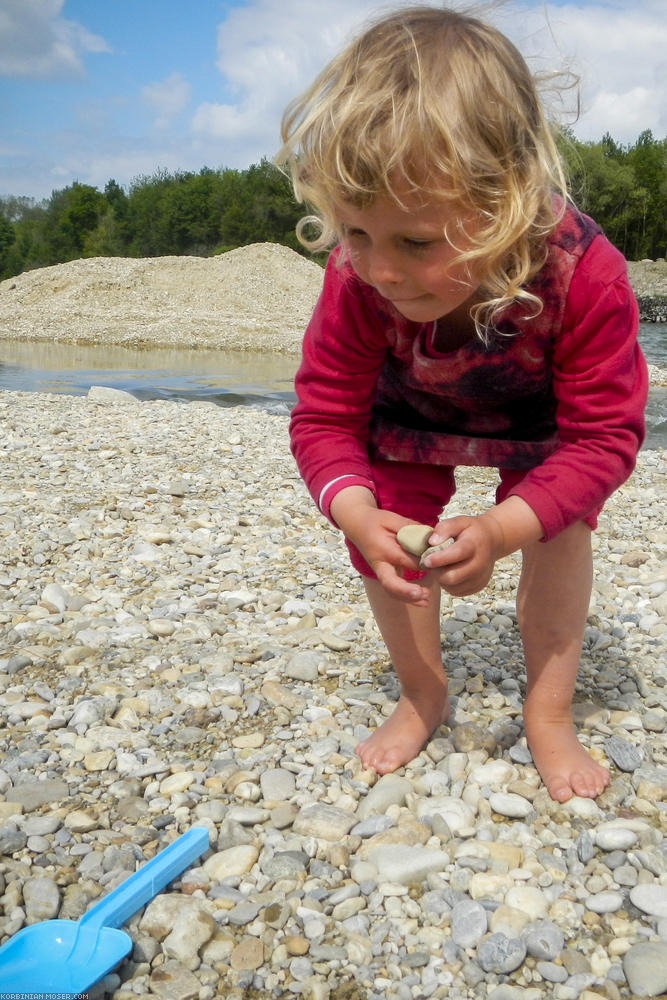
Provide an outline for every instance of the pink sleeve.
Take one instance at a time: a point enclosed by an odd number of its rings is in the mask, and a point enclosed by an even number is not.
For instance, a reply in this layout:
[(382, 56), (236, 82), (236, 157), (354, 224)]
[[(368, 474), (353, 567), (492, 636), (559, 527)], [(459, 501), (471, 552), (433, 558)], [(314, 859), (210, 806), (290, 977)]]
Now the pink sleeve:
[(302, 360), (295, 379), (295, 388), (298, 401), (292, 412), (290, 424), (291, 448), (301, 475), (316, 503), (323, 497), (322, 510), (328, 516), (329, 505), (338, 491), (348, 485), (364, 485), (373, 490), (373, 481), (366, 449), (368, 422), (377, 379), (383, 364), (387, 346), (380, 320), (373, 310), (364, 288), (348, 266), (338, 264), (334, 252), (327, 265), (322, 292), (304, 337)]
[(527, 501), (542, 523), (545, 541), (595, 510), (629, 477), (635, 465), (636, 455), (644, 437), (644, 411), (648, 386), (647, 368), (637, 342), (638, 312), (623, 258), (602, 236), (597, 236), (580, 262), (571, 284), (561, 333), (553, 343), (553, 386), (557, 405), (556, 418), (561, 444), (557, 451), (509, 491)]

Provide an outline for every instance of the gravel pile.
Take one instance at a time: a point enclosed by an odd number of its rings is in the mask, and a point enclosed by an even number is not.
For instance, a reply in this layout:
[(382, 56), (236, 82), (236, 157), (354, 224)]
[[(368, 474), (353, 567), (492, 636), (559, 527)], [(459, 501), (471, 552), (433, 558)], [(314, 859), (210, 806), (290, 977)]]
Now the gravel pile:
[(663, 258), (655, 261), (647, 260), (628, 263), (628, 273), (635, 295), (642, 297), (667, 297), (667, 259)]
[[(211, 847), (200, 861), (128, 923), (134, 946), (131, 956), (90, 993), (90, 1000), (296, 998), (307, 1000), (420, 1000), (426, 998), (520, 1000), (652, 997), (667, 992), (666, 712), (665, 621), (667, 598), (664, 452), (643, 451), (634, 478), (608, 503), (595, 537), (596, 575), (575, 706), (580, 740), (613, 771), (611, 785), (597, 801), (552, 802), (541, 787), (522, 733), (521, 701), (524, 679), (514, 604), (517, 558), (501, 561), (491, 586), (473, 599), (450, 601), (441, 622), (454, 706), (451, 724), (440, 728), (416, 761), (381, 780), (363, 770), (352, 748), (392, 710), (399, 689), (339, 535), (315, 512), (288, 454), (286, 417), (204, 404), (141, 403), (93, 389), (88, 397), (0, 394), (3, 483), (0, 516), (0, 942), (31, 922), (57, 916), (75, 918), (138, 865), (193, 824), (208, 827)], [(474, 469), (461, 471), (457, 502), (476, 512), (493, 501), (493, 475)]]
[[(268, 351), (298, 355), (304, 331), (321, 288), (323, 268), (284, 246), (264, 243), (246, 246), (212, 258), (172, 257), (143, 259), (111, 258), (84, 259), (28, 272), (0, 282), (0, 340), (15, 339), (135, 347), (184, 347)], [(629, 272), (636, 294), (650, 297), (667, 295), (667, 261), (629, 263)]]
[(141, 259), (119, 258), (84, 259), (27, 272), (0, 283), (0, 339), (34, 340), (133, 347), (194, 347), (298, 353), (304, 331), (321, 287), (323, 268), (279, 244), (252, 244), (212, 258), (172, 257)]

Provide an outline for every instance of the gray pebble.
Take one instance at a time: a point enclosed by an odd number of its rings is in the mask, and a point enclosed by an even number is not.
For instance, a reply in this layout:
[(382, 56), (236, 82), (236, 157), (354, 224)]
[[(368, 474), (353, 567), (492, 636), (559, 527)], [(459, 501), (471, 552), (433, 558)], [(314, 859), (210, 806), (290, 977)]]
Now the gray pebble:
[(350, 830), (351, 835), (364, 838), (368, 838), (392, 828), (395, 824), (391, 818), (386, 816), (369, 816), (368, 818), (357, 824)]
[(307, 682), (314, 682), (318, 679), (320, 665), (325, 665), (325, 661), (321, 653), (309, 651), (302, 651), (293, 655), (285, 666), (285, 675), (292, 679)]
[(236, 906), (228, 912), (228, 917), (229, 923), (235, 926), (243, 926), (252, 922), (257, 916), (261, 908), (260, 904), (250, 901), (244, 901)]
[(583, 831), (577, 836), (576, 843), (577, 854), (580, 861), (584, 864), (588, 863), (593, 857), (595, 852), (592, 838), (589, 832), (586, 830)]
[(334, 842), (339, 841), (348, 834), (355, 822), (355, 816), (345, 811), (326, 804), (317, 803), (303, 808), (296, 817), (293, 826), (294, 831), (304, 836), (311, 836)]
[(512, 972), (522, 964), (526, 956), (526, 947), (520, 939), (510, 938), (501, 933), (495, 933), (482, 941), (477, 950), (477, 959), (481, 967), (485, 972), (499, 974)]
[(26, 881), (23, 890), (23, 896), (26, 912), (26, 923), (31, 924), (54, 918), (58, 915), (60, 907), (60, 891), (55, 881), (48, 877), (42, 878), (31, 878)]
[(450, 918), (452, 940), (458, 945), (464, 948), (476, 947), (487, 932), (488, 928), (487, 915), (485, 909), (479, 902), (472, 900), (465, 900), (456, 904), (452, 910)]
[(627, 741), (620, 737), (613, 735), (605, 742), (605, 751), (614, 764), (622, 771), (627, 772), (631, 772), (635, 770), (641, 765), (643, 758), (641, 751)]
[(307, 855), (301, 852), (291, 851), (278, 852), (271, 858), (262, 863), (262, 872), (273, 880), (277, 880), (297, 876), (307, 871), (308, 859)]
[(545, 981), (556, 984), (563, 983), (568, 979), (568, 973), (564, 967), (549, 961), (538, 961), (536, 967), (538, 972)]
[(290, 772), (282, 768), (270, 768), (260, 774), (260, 785), (262, 792), (263, 798), (268, 801), (283, 802), (288, 800), (295, 794), (296, 788), (296, 780), (294, 775)]
[(522, 932), (521, 936), (526, 946), (527, 953), (536, 959), (550, 961), (556, 958), (562, 950), (564, 945), (564, 935), (559, 927), (551, 921), (537, 921), (527, 925)]
[(384, 814), (390, 805), (404, 805), (407, 795), (413, 792), (413, 785), (408, 779), (396, 774), (388, 774), (381, 777), (361, 801), (357, 810), (357, 815), (360, 820), (366, 819), (374, 813)]
[(661, 885), (657, 883), (651, 883), (637, 885), (630, 890), (630, 900), (636, 907), (649, 915), (662, 918), (667, 917), (667, 885)]
[(583, 902), (587, 909), (599, 914), (612, 913), (622, 908), (623, 904), (624, 898), (620, 893), (612, 891), (603, 891), (586, 897)]
[(14, 829), (9, 826), (0, 827), (0, 855), (10, 855), (21, 850), (25, 847), (27, 839), (25, 832)]

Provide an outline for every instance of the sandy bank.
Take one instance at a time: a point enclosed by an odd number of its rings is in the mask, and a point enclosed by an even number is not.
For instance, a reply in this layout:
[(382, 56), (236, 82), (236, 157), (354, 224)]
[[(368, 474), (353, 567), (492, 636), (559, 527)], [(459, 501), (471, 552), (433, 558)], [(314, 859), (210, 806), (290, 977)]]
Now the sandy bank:
[[(318, 265), (282, 245), (264, 243), (246, 246), (213, 258), (169, 257), (143, 259), (115, 258), (85, 259), (28, 272), (0, 282), (0, 340), (13, 339), (131, 347), (256, 350), (298, 354), (304, 330), (321, 287), (323, 271)], [(637, 295), (652, 297), (667, 294), (667, 261), (630, 263), (629, 274)]]
[(181, 347), (270, 351), (298, 354), (303, 332), (321, 288), (322, 268), (288, 248), (275, 244), (253, 244), (213, 258), (173, 257), (142, 259), (116, 258), (89, 258), (28, 272), (0, 283), (0, 338), (138, 347)]

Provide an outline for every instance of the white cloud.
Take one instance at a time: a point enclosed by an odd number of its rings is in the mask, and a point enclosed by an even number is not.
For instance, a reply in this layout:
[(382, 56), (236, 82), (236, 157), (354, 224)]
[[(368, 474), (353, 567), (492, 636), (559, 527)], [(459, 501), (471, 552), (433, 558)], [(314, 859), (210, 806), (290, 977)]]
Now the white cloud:
[(82, 55), (88, 52), (110, 52), (109, 48), (104, 39), (90, 32), (77, 22), (61, 17), (64, 0), (3, 0), (0, 10), (0, 75), (39, 78), (53, 78), (83, 74)]
[(567, 4), (562, 6), (548, 5), (548, 21), (539, 5), (534, 10), (512, 11), (496, 20), (535, 67), (541, 70), (565, 67), (579, 76), (581, 92), (581, 116), (573, 130), (583, 140), (599, 140), (607, 130), (619, 141), (632, 143), (645, 128), (652, 128), (659, 137), (667, 133), (667, 110), (664, 97), (665, 55), (667, 48), (667, 23), (655, 0), (635, 4), (599, 3), (585, 5)]
[(222, 75), (227, 96), (234, 99), (219, 103), (209, 102), (199, 105), (193, 117), (192, 126), (197, 135), (228, 146), (242, 140), (246, 149), (254, 146), (255, 156), (270, 155), (278, 148), (280, 118), (287, 103), (301, 91), (342, 46), (351, 32), (377, 5), (364, 0), (320, 0), (316, 6), (308, 0), (294, 0), (282, 3), (277, 0), (257, 0), (231, 11), (218, 32), (217, 65)]
[[(667, 133), (664, 102), (664, 78), (667, 25), (661, 0), (558, 5), (516, 1), (500, 5), (488, 15), (518, 46), (536, 72), (569, 70), (581, 78), (582, 113), (574, 131), (581, 139), (599, 139), (608, 130), (620, 141), (631, 142), (647, 127), (661, 135)], [(277, 149), (279, 122), (286, 104), (309, 84), (316, 74), (366, 19), (382, 10), (382, 4), (368, 0), (322, 0), (315, 6), (308, 0), (254, 0), (232, 10), (219, 29), (217, 64), (224, 80), (225, 101), (200, 103), (191, 121), (194, 132), (229, 151), (242, 143), (245, 149), (269, 155)], [(554, 115), (571, 125), (576, 101), (574, 92), (563, 92), (561, 106), (557, 98), (546, 96)]]
[(191, 96), (191, 87), (181, 73), (174, 72), (166, 78), (143, 87), (141, 91), (142, 100), (157, 114), (155, 125), (159, 128), (165, 128), (186, 108)]

